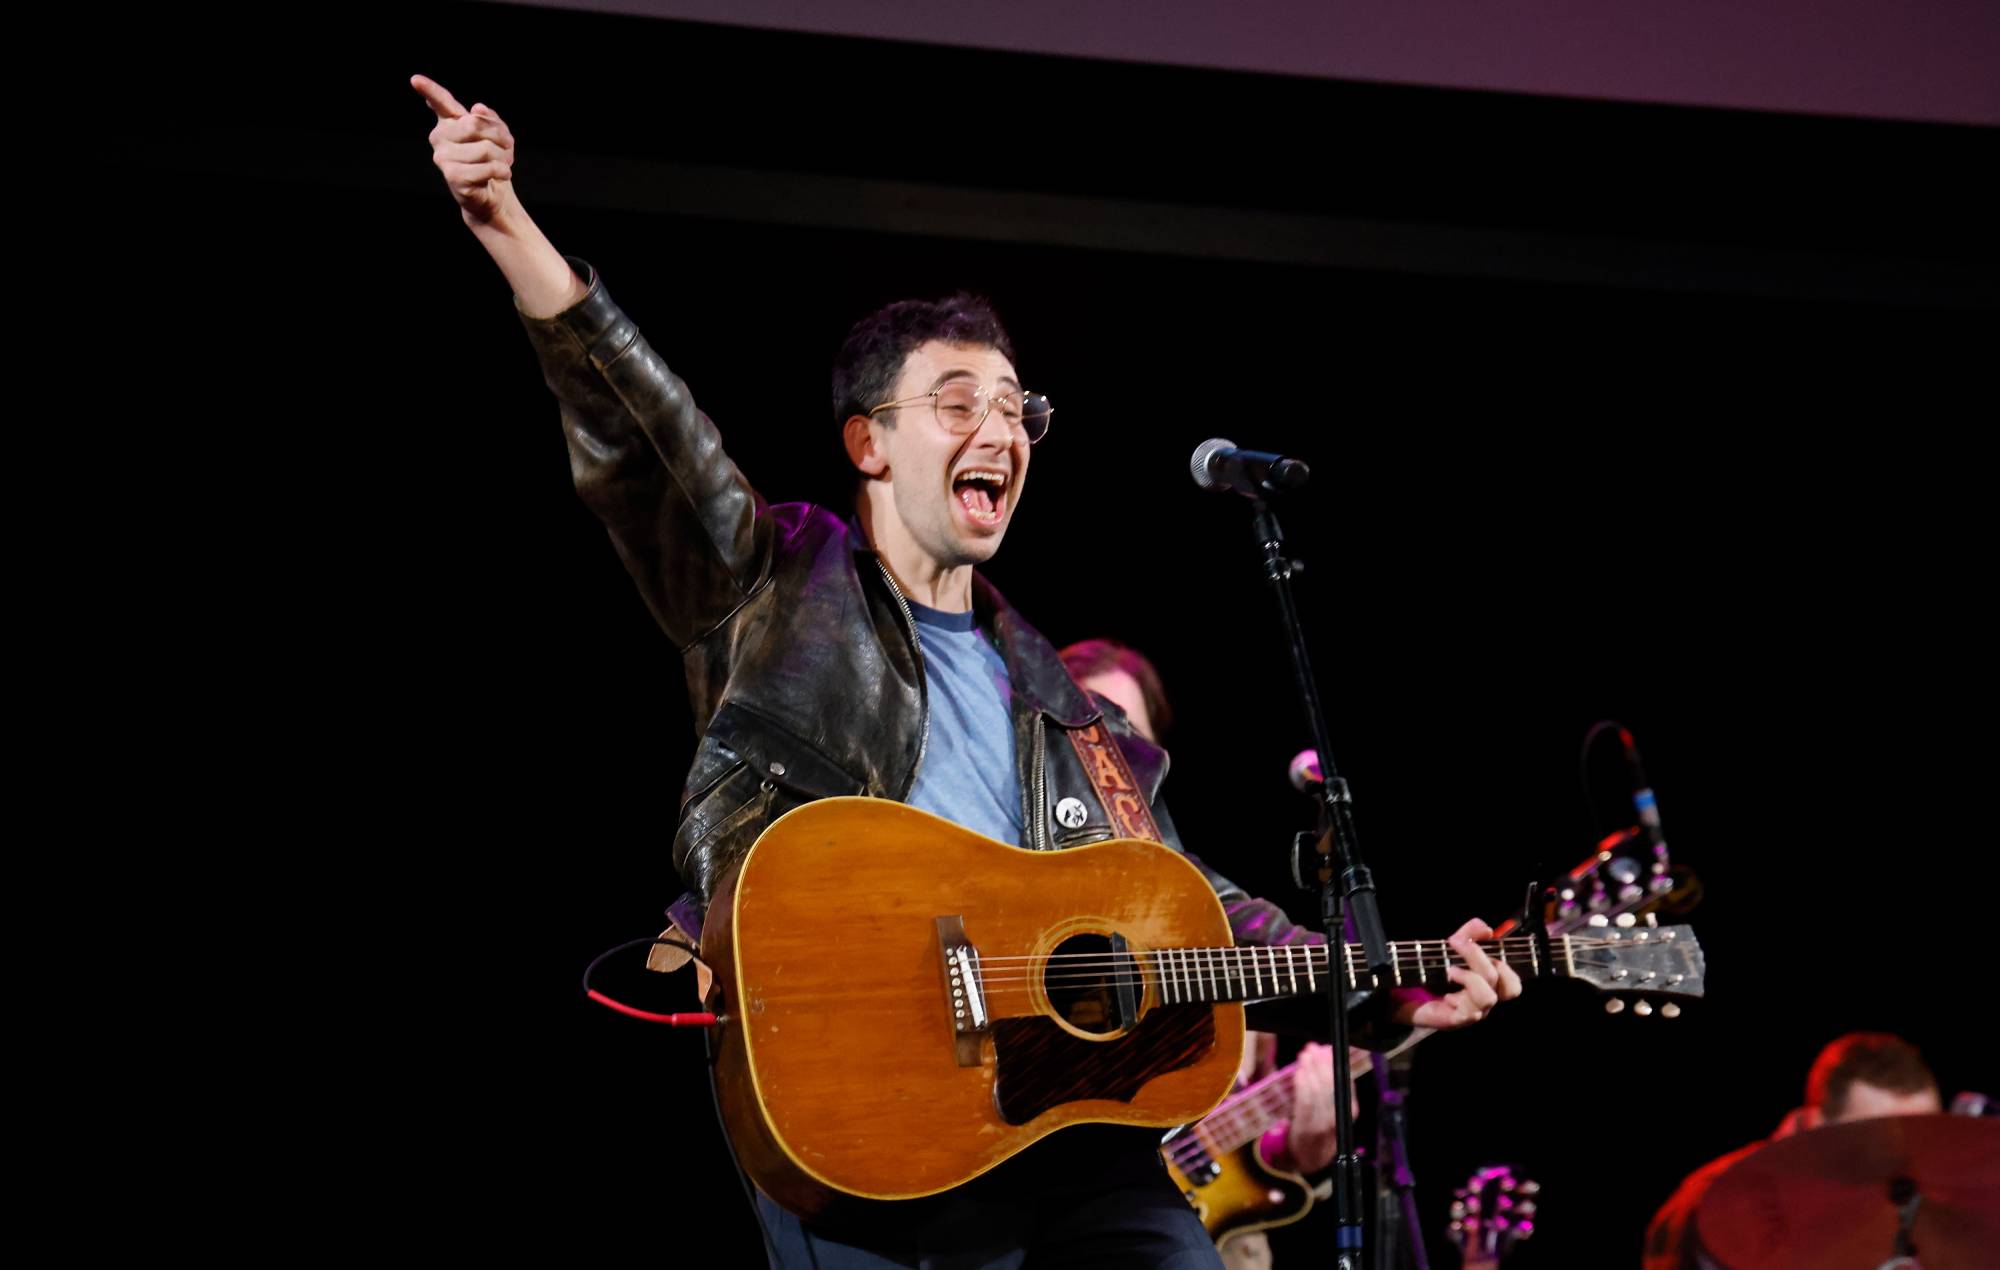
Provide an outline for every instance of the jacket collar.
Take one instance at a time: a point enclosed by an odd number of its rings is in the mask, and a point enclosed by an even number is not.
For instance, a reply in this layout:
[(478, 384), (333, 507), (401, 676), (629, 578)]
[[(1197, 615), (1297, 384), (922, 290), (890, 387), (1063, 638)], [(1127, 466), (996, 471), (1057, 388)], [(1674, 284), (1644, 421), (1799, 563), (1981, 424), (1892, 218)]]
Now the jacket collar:
[(1026, 707), (1040, 712), (1063, 727), (1076, 729), (1092, 722), (1102, 715), (1099, 708), (1069, 674), (1053, 645), (1024, 619), (984, 577), (975, 572), (973, 579), (973, 606), (978, 623), (991, 632), (1008, 667), (1010, 689)]

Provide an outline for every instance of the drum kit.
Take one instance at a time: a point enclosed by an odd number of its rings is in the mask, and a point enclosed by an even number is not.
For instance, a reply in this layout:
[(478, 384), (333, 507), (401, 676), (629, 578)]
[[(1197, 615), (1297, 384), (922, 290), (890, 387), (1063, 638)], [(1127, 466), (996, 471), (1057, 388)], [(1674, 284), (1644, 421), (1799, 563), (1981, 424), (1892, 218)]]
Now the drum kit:
[(1698, 1205), (1696, 1220), (1704, 1253), (1728, 1270), (1988, 1270), (2000, 1264), (2000, 1119), (1960, 1115), (1891, 1116), (1836, 1124), (1781, 1138), (1745, 1157), (1718, 1178)]

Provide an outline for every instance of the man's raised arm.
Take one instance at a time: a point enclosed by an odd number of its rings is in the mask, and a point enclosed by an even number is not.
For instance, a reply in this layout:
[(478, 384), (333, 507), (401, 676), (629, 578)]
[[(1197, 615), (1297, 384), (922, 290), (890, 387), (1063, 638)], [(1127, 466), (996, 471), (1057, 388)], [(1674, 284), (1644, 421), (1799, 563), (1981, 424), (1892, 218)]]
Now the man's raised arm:
[(445, 87), (419, 74), (410, 81), (438, 118), (430, 136), (433, 157), (467, 224), (506, 277), (561, 412), (577, 494), (600, 517), (650, 610), (678, 649), (687, 650), (711, 632), (760, 585), (769, 558), (771, 529), (760, 500), (723, 449), (721, 437), (685, 387), (581, 261), (575, 269), (528, 217), (513, 189), (514, 135), (497, 113), (481, 103), (466, 110)]
[(497, 113), (481, 103), (465, 109), (445, 87), (420, 74), (409, 81), (435, 113), (438, 121), (430, 134), (434, 162), (460, 208), (464, 221), (497, 264), (514, 291), (522, 311), (530, 317), (547, 318), (564, 311), (583, 298), (586, 287), (522, 207), (513, 187), (514, 136)]

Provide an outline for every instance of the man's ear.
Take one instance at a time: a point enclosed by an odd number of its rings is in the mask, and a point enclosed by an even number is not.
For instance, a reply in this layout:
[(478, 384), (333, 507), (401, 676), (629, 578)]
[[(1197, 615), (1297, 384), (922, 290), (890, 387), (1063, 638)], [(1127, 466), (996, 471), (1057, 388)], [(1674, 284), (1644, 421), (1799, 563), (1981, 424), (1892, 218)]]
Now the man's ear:
[(877, 442), (872, 419), (864, 415), (856, 414), (849, 417), (843, 425), (843, 442), (848, 458), (855, 468), (868, 478), (879, 478), (888, 472), (887, 456)]

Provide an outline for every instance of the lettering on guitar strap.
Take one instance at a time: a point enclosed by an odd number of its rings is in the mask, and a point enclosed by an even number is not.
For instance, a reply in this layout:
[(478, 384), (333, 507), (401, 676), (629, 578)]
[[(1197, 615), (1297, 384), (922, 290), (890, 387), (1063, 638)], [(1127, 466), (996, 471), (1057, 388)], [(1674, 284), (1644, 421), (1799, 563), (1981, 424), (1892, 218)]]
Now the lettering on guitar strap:
[(1099, 722), (1083, 728), (1068, 730), (1068, 736), (1119, 836), (1160, 842), (1164, 840), (1153, 817), (1147, 800), (1138, 787), (1128, 762), (1114, 740)]

